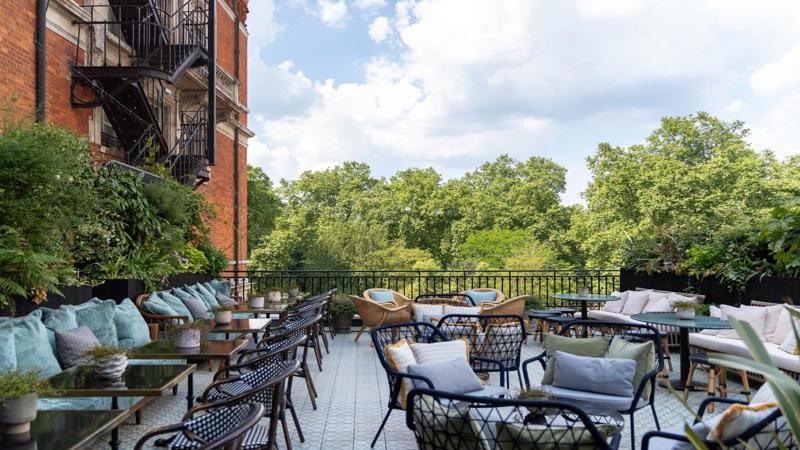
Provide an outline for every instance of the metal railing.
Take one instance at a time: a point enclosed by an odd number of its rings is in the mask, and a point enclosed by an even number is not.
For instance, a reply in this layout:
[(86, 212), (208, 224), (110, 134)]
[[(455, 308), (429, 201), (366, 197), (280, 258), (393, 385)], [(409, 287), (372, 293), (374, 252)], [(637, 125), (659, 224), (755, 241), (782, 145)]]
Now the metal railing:
[(237, 293), (246, 296), (276, 288), (285, 291), (292, 285), (298, 285), (303, 292), (316, 294), (335, 288), (344, 294), (362, 295), (364, 290), (372, 288), (385, 288), (394, 290), (410, 298), (427, 293), (454, 293), (473, 288), (493, 288), (501, 290), (508, 298), (526, 294), (546, 306), (562, 306), (561, 302), (550, 298), (552, 294), (576, 291), (579, 286), (587, 286), (592, 293), (607, 294), (619, 289), (621, 272), (617, 269), (590, 269), (586, 270), (554, 269), (534, 270), (434, 270), (430, 271), (406, 270), (255, 270), (223, 272), (222, 278), (229, 279)]

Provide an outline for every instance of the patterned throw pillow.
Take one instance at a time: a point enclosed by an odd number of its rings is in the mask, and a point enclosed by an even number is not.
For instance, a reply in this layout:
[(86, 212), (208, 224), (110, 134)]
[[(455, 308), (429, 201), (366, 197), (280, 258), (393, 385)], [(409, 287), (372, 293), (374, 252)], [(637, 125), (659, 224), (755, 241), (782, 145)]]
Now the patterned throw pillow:
[(188, 308), (194, 320), (203, 319), (207, 319), (211, 318), (211, 314), (208, 311), (205, 303), (197, 298), (185, 296), (181, 298), (181, 299), (186, 307)]
[(220, 303), (220, 305), (228, 307), (234, 307), (238, 305), (238, 303), (227, 295), (223, 293), (219, 292), (217, 292), (215, 296), (216, 300)]
[(74, 329), (67, 331), (55, 330), (55, 336), (57, 351), (57, 355), (60, 363), (64, 369), (82, 365), (87, 363), (88, 359), (83, 355), (85, 352), (101, 345), (99, 341), (89, 327), (82, 325)]

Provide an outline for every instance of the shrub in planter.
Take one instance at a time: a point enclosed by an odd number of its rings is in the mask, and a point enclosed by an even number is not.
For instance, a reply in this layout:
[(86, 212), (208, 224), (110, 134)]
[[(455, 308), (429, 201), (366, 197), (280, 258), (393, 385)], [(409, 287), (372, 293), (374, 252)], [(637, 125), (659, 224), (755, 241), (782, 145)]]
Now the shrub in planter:
[(94, 367), (95, 374), (100, 378), (113, 380), (121, 378), (127, 367), (128, 363), (128, 354), (126, 350), (110, 346), (97, 346), (83, 353), (83, 354), (90, 362)]
[(218, 324), (229, 324), (232, 320), (232, 312), (233, 308), (229, 306), (220, 305), (220, 306), (213, 308), (214, 317), (214, 321)]
[(53, 396), (53, 392), (48, 382), (39, 378), (39, 373), (35, 372), (24, 373), (14, 370), (0, 374), (0, 432), (4, 435), (12, 435), (26, 433), (30, 431), (30, 423), (37, 418), (37, 404), (39, 395)]
[(686, 320), (693, 319), (695, 315), (698, 308), (698, 304), (692, 301), (688, 300), (680, 300), (672, 303), (672, 307), (676, 312), (676, 316), (680, 319)]
[(337, 295), (334, 298), (330, 306), (330, 312), (334, 319), (334, 328), (337, 333), (350, 333), (354, 314), (357, 312), (354, 303), (346, 295)]
[(210, 320), (197, 320), (188, 323), (184, 323), (174, 328), (174, 342), (176, 347), (181, 348), (195, 348), (200, 346), (202, 335), (210, 330), (213, 326)]

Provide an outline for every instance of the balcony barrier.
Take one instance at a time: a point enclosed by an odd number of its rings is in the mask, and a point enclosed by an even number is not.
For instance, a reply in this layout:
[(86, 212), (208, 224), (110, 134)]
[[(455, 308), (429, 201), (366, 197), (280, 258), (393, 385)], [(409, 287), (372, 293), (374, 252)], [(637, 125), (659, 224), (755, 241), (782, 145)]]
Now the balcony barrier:
[(558, 270), (434, 270), (430, 271), (404, 270), (266, 270), (229, 271), (222, 274), (222, 278), (230, 279), (235, 292), (244, 296), (265, 292), (274, 287), (286, 292), (291, 285), (298, 285), (303, 292), (316, 294), (335, 288), (346, 294), (362, 295), (363, 291), (370, 288), (385, 288), (395, 290), (410, 298), (427, 293), (454, 293), (473, 288), (496, 288), (509, 297), (528, 295), (548, 306), (563, 306), (562, 302), (551, 299), (551, 294), (576, 291), (579, 286), (588, 286), (593, 294), (608, 294), (620, 288), (620, 269)]

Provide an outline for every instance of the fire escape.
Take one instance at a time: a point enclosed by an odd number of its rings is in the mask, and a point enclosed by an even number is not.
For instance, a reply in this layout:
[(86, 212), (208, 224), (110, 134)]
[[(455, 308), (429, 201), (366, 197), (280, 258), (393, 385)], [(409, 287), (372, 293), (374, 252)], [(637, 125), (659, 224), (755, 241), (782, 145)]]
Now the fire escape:
[[(209, 77), (208, 104), (181, 111), (174, 115), (166, 114), (165, 95), (188, 70), (204, 66), (213, 67), (213, 51), (213, 36), (208, 33), (213, 29), (214, 17), (213, 0), (177, 0), (180, 4), (174, 6), (170, 0), (109, 0), (103, 5), (86, 5), (89, 19), (78, 21), (78, 36), (75, 63), (72, 69), (72, 85), (71, 100), (74, 107), (83, 108), (102, 107), (116, 137), (116, 144), (124, 153), (127, 164), (138, 166), (157, 164), (166, 167), (176, 180), (195, 187), (209, 180), (208, 165), (214, 162), (215, 89), (214, 70)], [(85, 48), (85, 58), (79, 58)]]

